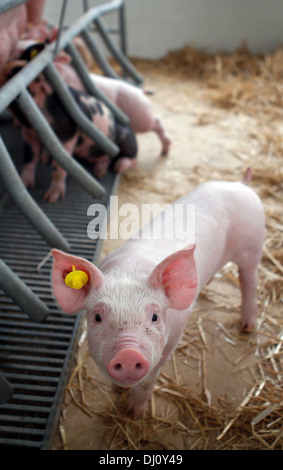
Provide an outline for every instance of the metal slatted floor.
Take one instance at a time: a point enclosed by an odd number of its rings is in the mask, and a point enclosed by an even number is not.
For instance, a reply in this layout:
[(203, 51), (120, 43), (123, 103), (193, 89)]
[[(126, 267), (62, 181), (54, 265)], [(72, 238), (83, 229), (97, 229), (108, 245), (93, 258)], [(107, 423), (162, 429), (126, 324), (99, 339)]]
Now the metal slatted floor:
[[(59, 417), (64, 394), (64, 388), (68, 380), (76, 345), (82, 322), (82, 315), (74, 316), (64, 314), (54, 300), (51, 289), (50, 276), (52, 263), (51, 258), (38, 270), (39, 265), (50, 251), (49, 247), (0, 187), (0, 256), (49, 308), (50, 314), (43, 323), (35, 323), (0, 290), (0, 369), (12, 385), (14, 392), (11, 402), (0, 406), (0, 449), (46, 449), (50, 447)], [(31, 193), (36, 201), (71, 245), (73, 253), (91, 261), (98, 256), (100, 245), (87, 237), (87, 227), (91, 219), (87, 215), (88, 205), (98, 202), (107, 205), (111, 194), (117, 190), (118, 178), (110, 172), (100, 181), (106, 190), (106, 194), (102, 200), (95, 200), (72, 180), (68, 177), (66, 198), (54, 204), (49, 204), (42, 201), (42, 197), (49, 185), (51, 172), (49, 166), (39, 166), (35, 187)], [(0, 131), (7, 147), (18, 168), (22, 165), (23, 152), (20, 133), (12, 127), (11, 123), (1, 121)]]

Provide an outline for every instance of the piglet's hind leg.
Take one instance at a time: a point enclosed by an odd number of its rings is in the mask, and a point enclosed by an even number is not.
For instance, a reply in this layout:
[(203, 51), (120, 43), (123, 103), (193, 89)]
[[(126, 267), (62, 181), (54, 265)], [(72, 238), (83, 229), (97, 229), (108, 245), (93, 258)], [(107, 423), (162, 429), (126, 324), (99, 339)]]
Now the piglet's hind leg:
[(162, 155), (165, 156), (169, 153), (170, 148), (171, 144), (171, 140), (167, 134), (166, 134), (159, 118), (155, 118), (153, 124), (152, 131), (156, 133), (158, 136), (162, 144)]
[(239, 277), (242, 296), (241, 321), (241, 326), (242, 330), (247, 331), (252, 331), (256, 328), (257, 312), (258, 309), (257, 304), (257, 299), (256, 299), (258, 279), (257, 270), (257, 264), (243, 267), (239, 267)]
[(119, 173), (124, 173), (135, 166), (137, 160), (136, 159), (138, 150), (136, 137), (132, 129), (128, 126), (124, 126), (116, 123), (116, 133), (117, 135), (116, 142), (120, 149), (120, 153), (117, 158), (114, 164), (114, 170)]

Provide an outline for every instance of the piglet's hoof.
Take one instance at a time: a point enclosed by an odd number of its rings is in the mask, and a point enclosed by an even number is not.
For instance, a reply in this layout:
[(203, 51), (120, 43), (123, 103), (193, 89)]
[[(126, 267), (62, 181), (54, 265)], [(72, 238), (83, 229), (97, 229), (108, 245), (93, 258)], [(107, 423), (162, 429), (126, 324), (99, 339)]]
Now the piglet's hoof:
[(43, 200), (49, 202), (49, 203), (53, 203), (57, 201), (57, 200), (61, 198), (64, 199), (65, 195), (65, 184), (63, 189), (63, 187), (55, 187), (51, 185), (51, 186), (49, 189), (45, 194), (43, 198)]
[(166, 136), (165, 138), (164, 136), (163, 144), (162, 153), (161, 155), (165, 157), (167, 156), (170, 150), (171, 144), (172, 143), (170, 138)]
[(128, 406), (126, 409), (126, 414), (131, 415), (135, 420), (141, 418), (143, 415), (145, 408), (145, 407), (132, 406)]
[(35, 166), (32, 162), (32, 164), (26, 164), (21, 174), (21, 179), (25, 187), (28, 188), (28, 187), (32, 188), (34, 187), (35, 175)]
[(255, 331), (256, 327), (256, 321), (257, 320), (253, 321), (246, 319), (240, 321), (240, 332), (243, 333), (252, 333)]
[(115, 171), (121, 174), (124, 173), (135, 166), (136, 164), (136, 159), (132, 159), (127, 157), (121, 157), (123, 158), (119, 158), (116, 163), (114, 169)]
[(23, 183), (26, 188), (33, 188), (34, 186), (34, 174), (29, 174), (31, 173), (27, 171), (23, 171), (21, 175), (21, 179)]
[(101, 157), (94, 163), (93, 168), (93, 172), (96, 177), (100, 179), (101, 178), (106, 174), (110, 163), (110, 157), (106, 156), (102, 156), (104, 157)]

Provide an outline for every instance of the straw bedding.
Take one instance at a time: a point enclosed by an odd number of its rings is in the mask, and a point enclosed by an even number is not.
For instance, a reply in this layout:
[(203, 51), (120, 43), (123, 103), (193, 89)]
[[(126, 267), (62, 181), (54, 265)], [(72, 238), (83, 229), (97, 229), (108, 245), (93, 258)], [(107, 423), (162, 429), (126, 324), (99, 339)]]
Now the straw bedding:
[[(68, 386), (60, 424), (53, 448), (78, 449), (234, 449), (283, 449), (283, 288), (283, 110), (282, 106), (283, 50), (264, 56), (252, 56), (244, 46), (232, 54), (209, 54), (189, 48), (168, 54), (167, 58), (157, 61), (132, 60), (145, 78), (145, 85), (155, 92), (152, 97), (153, 105), (172, 135), (173, 145), (169, 159), (158, 158), (157, 143), (152, 136), (139, 136), (141, 146), (138, 166), (122, 178), (119, 194), (121, 202), (170, 202), (205, 180), (214, 179), (239, 180), (249, 165), (252, 169), (252, 186), (263, 200), (266, 216), (266, 235), (262, 261), (259, 271), (258, 300), (259, 310), (257, 330), (250, 334), (239, 333), (240, 296), (236, 268), (232, 263), (228, 264), (203, 291), (188, 322), (184, 335), (171, 359), (161, 372), (144, 417), (134, 420), (123, 412), (126, 393), (115, 390), (102, 377), (90, 357), (84, 336), (78, 348), (77, 363)], [(106, 240), (103, 255), (112, 250), (121, 241)]]

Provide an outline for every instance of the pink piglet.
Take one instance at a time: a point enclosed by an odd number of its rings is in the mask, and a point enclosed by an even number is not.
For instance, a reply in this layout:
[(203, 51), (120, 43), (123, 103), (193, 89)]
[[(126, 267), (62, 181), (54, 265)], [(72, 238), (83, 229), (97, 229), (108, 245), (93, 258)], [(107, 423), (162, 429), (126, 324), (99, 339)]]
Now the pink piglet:
[[(169, 206), (166, 211), (156, 216), (153, 221), (142, 229), (139, 236), (131, 238), (105, 258), (99, 268), (87, 260), (52, 249), (54, 259), (52, 279), (54, 295), (65, 312), (74, 313), (84, 308), (87, 312), (88, 330), (88, 339), (91, 356), (110, 380), (119, 385), (131, 389), (128, 399), (128, 409), (137, 417), (142, 414), (150, 397), (161, 367), (166, 363), (181, 338), (194, 303), (200, 291), (229, 260), (238, 265), (242, 301), (240, 322), (242, 329), (251, 330), (255, 328), (257, 315), (257, 271), (262, 255), (265, 222), (263, 206), (258, 196), (247, 184), (250, 178), (249, 170), (242, 182), (207, 182)], [(65, 277), (73, 268), (87, 274), (87, 282), (79, 289), (66, 286)], [(194, 207), (194, 217), (176, 217), (176, 207)], [(174, 226), (174, 233), (186, 233), (181, 241), (176, 235), (170, 239), (166, 236)], [(151, 237), (153, 223), (158, 237)]]

